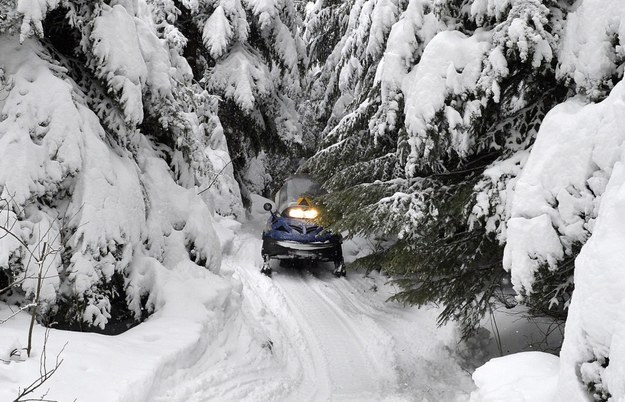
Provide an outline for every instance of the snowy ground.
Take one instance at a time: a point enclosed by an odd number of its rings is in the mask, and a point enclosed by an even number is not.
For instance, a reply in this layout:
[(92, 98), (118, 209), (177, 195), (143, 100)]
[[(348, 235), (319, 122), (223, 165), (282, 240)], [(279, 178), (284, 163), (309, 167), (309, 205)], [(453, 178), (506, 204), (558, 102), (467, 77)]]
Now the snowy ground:
[[(466, 401), (474, 387), (469, 374), (461, 369), (456, 360), (456, 334), (452, 327), (436, 328), (436, 310), (409, 308), (385, 301), (393, 290), (382, 276), (350, 271), (347, 278), (333, 278), (330, 266), (313, 266), (303, 269), (277, 267), (271, 279), (260, 274), (260, 233), (263, 223), (262, 217), (240, 227), (233, 222), (229, 225), (237, 233), (225, 242), (230, 247), (222, 268), (223, 278), (209, 273), (188, 278), (188, 271), (173, 270), (161, 287), (169, 300), (161, 311), (139, 326), (119, 336), (52, 331), (47, 349), (49, 367), (65, 343), (62, 366), (37, 395), (49, 390), (47, 398), (62, 401), (176, 401), (251, 400)], [(24, 362), (0, 363), (0, 400), (14, 400), (18, 389), (37, 377), (43, 330), (37, 327), (35, 355)], [(0, 333), (0, 358), (8, 359), (7, 353), (17, 343), (25, 344), (28, 316), (17, 317), (2, 325)], [(346, 244), (346, 254), (353, 256), (358, 250)], [(8, 307), (2, 305), (0, 317), (8, 316)], [(190, 278), (195, 284), (195, 288), (188, 288)]]
[(239, 314), (206, 350), (199, 362), (164, 379), (153, 391), (150, 398), (157, 401), (248, 400), (266, 400), (441, 401), (466, 400), (473, 386), (468, 374), (460, 369), (451, 351), (455, 349), (455, 340), (452, 328), (435, 328), (436, 311), (409, 309), (385, 302), (392, 289), (384, 285), (385, 279), (374, 275), (366, 278), (362, 273), (351, 272), (346, 280), (332, 277), (330, 266), (284, 267), (274, 264), (275, 271), (271, 279), (259, 274), (261, 222), (257, 221), (243, 228), (237, 240), (231, 257), (225, 260), (223, 268), (232, 270), (233, 277), (241, 281), (243, 297)]
[[(383, 275), (350, 271), (347, 278), (335, 279), (328, 264), (282, 267), (275, 263), (272, 279), (260, 274), (260, 234), (266, 217), (264, 211), (254, 208), (253, 219), (243, 225), (229, 220), (220, 220), (222, 246), (225, 253), (220, 276), (193, 266), (177, 266), (168, 271), (155, 274), (159, 297), (166, 301), (148, 321), (118, 336), (109, 336), (52, 330), (47, 347), (48, 368), (52, 367), (57, 354), (66, 345), (60, 356), (63, 362), (59, 370), (34, 396), (38, 396), (49, 390), (47, 398), (60, 401), (210, 401), (233, 400), (256, 401), (278, 400), (293, 401), (467, 401), (474, 387), (469, 373), (492, 357), (527, 350), (547, 349), (560, 343), (561, 335), (549, 321), (526, 321), (517, 310), (499, 310), (484, 320), (484, 330), (468, 342), (459, 345), (453, 326), (436, 328), (437, 309), (408, 308), (385, 301), (395, 291)], [(0, 359), (11, 362), (0, 366), (0, 400), (13, 400), (19, 389), (38, 377), (44, 328), (36, 327), (34, 355), (23, 362), (9, 356), (10, 351), (25, 345), (28, 315), (21, 314), (0, 326)], [(473, 401), (496, 401), (501, 381), (492, 381), (496, 366), (491, 365), (473, 379), (488, 385), (473, 395)], [(348, 262), (364, 252), (367, 243), (350, 241), (343, 246)], [(0, 319), (11, 315), (10, 307), (0, 303)], [(536, 356), (542, 362), (549, 357)]]

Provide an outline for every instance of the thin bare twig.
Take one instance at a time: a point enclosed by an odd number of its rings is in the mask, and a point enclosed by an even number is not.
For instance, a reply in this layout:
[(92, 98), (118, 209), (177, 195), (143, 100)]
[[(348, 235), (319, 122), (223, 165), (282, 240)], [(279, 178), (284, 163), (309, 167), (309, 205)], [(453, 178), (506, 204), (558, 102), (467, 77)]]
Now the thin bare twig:
[(226, 168), (228, 166), (232, 163), (232, 159), (230, 159), (215, 176), (209, 185), (204, 189), (197, 193), (199, 195), (210, 189), (217, 179)]
[(55, 402), (55, 401), (49, 399), (45, 399), (49, 391), (49, 390), (44, 393), (41, 398), (33, 399), (32, 398), (24, 399), (24, 397), (32, 393), (43, 385), (60, 367), (64, 360), (59, 358), (66, 348), (67, 342), (58, 353), (55, 360), (55, 365), (52, 369), (48, 370), (46, 365), (47, 363), (47, 357), (46, 346), (48, 342), (50, 329), (47, 327), (44, 337), (44, 342), (40, 359), (40, 376), (36, 379), (33, 382), (23, 389), (18, 389), (18, 397), (12, 402), (40, 401)]
[(6, 318), (2, 319), (0, 319), (0, 325), (5, 323), (17, 315), (21, 312), (37, 305), (34, 303), (30, 303), (26, 305), (21, 307), (16, 311)]
[(43, 281), (42, 277), (43, 271), (43, 265), (45, 264), (45, 260), (48, 255), (47, 247), (48, 243), (44, 241), (40, 257), (38, 258), (37, 263), (39, 265), (38, 274), (37, 287), (34, 301), (35, 305), (33, 309), (32, 308), (31, 319), (29, 329), (27, 351), (28, 356), (30, 357), (32, 346), (32, 334), (36, 317), (37, 315), (39, 303)]
[[(54, 259), (49, 256), (58, 254), (62, 247), (56, 248), (52, 246), (57, 242), (63, 231), (61, 227), (53, 237), (52, 234), (55, 230), (55, 222), (59, 221), (66, 222), (67, 214), (67, 209), (62, 218), (57, 214), (56, 218), (51, 218), (47, 228), (42, 232), (40, 222), (37, 228), (38, 237), (37, 241), (30, 245), (14, 230), (25, 210), (19, 206), (11, 194), (5, 191), (10, 199), (0, 198), (0, 211), (7, 211), (5, 225), (0, 224), (0, 239), (9, 236), (16, 240), (19, 244), (19, 249), (24, 250), (21, 255), (24, 272), (16, 281), (14, 277), (9, 277), (10, 285), (0, 290), (0, 294), (29, 279), (36, 278), (36, 287), (33, 301), (15, 311), (8, 317), (0, 320), (1, 325), (24, 310), (32, 309), (28, 335), (27, 355), (31, 357), (33, 331), (38, 311), (43, 283), (46, 278), (59, 277), (58, 273), (47, 275), (54, 265)], [(31, 395), (44, 384), (59, 368), (63, 361), (60, 357), (68, 343), (66, 343), (56, 356), (54, 368), (48, 369), (47, 364), (47, 345), (51, 329), (46, 328), (42, 352), (40, 358), (39, 377), (23, 389), (19, 387), (17, 397), (13, 402), (38, 401), (54, 402), (47, 398), (49, 390), (45, 392), (37, 399)], [(30, 268), (32, 264), (37, 266), (35, 275)], [(11, 208), (13, 203), (16, 208)]]
[(491, 325), (491, 330), (492, 328), (495, 335), (495, 338), (500, 356), (503, 356), (503, 350), (502, 346), (501, 337), (495, 316), (491, 305), (489, 305), (489, 309)]

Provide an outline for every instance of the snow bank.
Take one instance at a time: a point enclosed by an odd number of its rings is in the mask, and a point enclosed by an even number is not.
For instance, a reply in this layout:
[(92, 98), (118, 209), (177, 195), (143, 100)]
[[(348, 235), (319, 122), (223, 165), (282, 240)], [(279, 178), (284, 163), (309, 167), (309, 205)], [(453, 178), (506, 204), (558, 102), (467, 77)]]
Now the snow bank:
[(625, 400), (625, 292), (625, 274), (622, 269), (625, 258), (625, 217), (622, 213), (625, 209), (625, 166), (622, 161), (625, 156), (621, 149), (620, 155), (621, 159), (615, 165), (602, 202), (593, 234), (582, 250), (576, 261), (575, 282), (575, 289), (569, 311), (561, 357), (559, 390), (561, 401), (585, 401), (590, 399), (586, 390), (589, 386), (595, 390), (594, 395), (610, 395), (616, 400)]
[[(612, 84), (614, 77), (622, 76), (623, 44), (625, 39), (624, 10), (621, 1), (579, 0), (567, 16), (558, 56), (557, 78), (570, 79), (585, 97), (578, 96), (554, 108), (545, 117), (528, 159), (514, 187), (510, 205), (510, 219), (507, 223), (507, 242), (504, 254), (504, 267), (510, 271), (516, 292), (531, 293), (535, 288), (539, 269), (556, 270), (562, 260), (574, 254), (576, 249), (583, 247), (575, 262), (574, 291), (571, 299), (560, 363), (557, 396), (562, 401), (624, 400), (625, 396), (625, 316), (624, 277), (621, 264), (624, 258), (625, 226), (622, 212), (625, 207), (625, 170), (623, 163), (625, 156), (625, 83)], [(607, 95), (602, 102), (588, 105), (588, 99), (600, 99)]]
[(471, 394), (470, 402), (551, 402), (555, 400), (557, 388), (559, 361), (558, 357), (550, 354), (539, 352), (524, 352), (493, 359), (476, 370), (473, 375), (473, 379), (478, 389)]
[[(0, 76), (9, 84), (0, 88), (0, 182), (3, 197), (12, 199), (11, 207), (0, 212), (3, 222), (17, 222), (15, 232), (35, 249), (42, 232), (51, 238), (50, 246), (60, 248), (60, 227), (62, 222), (72, 228), (74, 236), (63, 237), (70, 267), (60, 264), (60, 254), (49, 267), (42, 298), (53, 303), (60, 295), (90, 304), (84, 312), (85, 320), (102, 327), (110, 316), (110, 305), (97, 294), (97, 284), (117, 271), (123, 272), (130, 309), (140, 316), (144, 307), (155, 313), (143, 324), (115, 337), (96, 334), (51, 330), (46, 350), (48, 369), (53, 368), (56, 355), (67, 345), (59, 357), (64, 361), (58, 371), (42, 390), (51, 389), (47, 397), (54, 400), (122, 401), (146, 400), (154, 382), (194, 360), (237, 310), (239, 303), (239, 288), (229, 275), (220, 271), (221, 249), (231, 247), (234, 225), (231, 220), (216, 218), (222, 223), (216, 223), (211, 210), (196, 193), (196, 188), (185, 189), (174, 181), (171, 169), (145, 137), (139, 135), (134, 155), (105, 141), (107, 134), (63, 68), (49, 62), (44, 50), (34, 41), (26, 40), (22, 46), (14, 37), (1, 37), (0, 54), (8, 55), (0, 61)], [(45, 330), (39, 326), (34, 327), (34, 355), (22, 362), (11, 361), (10, 351), (26, 346), (29, 317), (24, 313), (0, 325), (0, 359), (13, 362), (0, 365), (0, 400), (14, 400), (21, 388), (38, 378)], [(4, 270), (21, 246), (10, 236), (0, 239), (0, 266)], [(3, 302), (0, 306), (0, 321), (13, 314)], [(30, 278), (21, 285), (25, 291), (32, 293), (36, 280)], [(49, 205), (64, 207), (65, 215), (61, 215)], [(24, 204), (28, 207), (18, 222), (19, 211)]]
[[(106, 336), (90, 333), (51, 330), (46, 348), (48, 369), (53, 367), (57, 353), (63, 361), (59, 369), (44, 386), (42, 392), (49, 388), (48, 399), (63, 401), (77, 400), (92, 401), (139, 401), (147, 399), (155, 382), (177, 370), (192, 363), (200, 356), (210, 340), (216, 336), (232, 314), (238, 311), (240, 300), (239, 290), (230, 278), (219, 276), (207, 270), (199, 269), (189, 261), (183, 261), (168, 270), (154, 258), (144, 257), (134, 261), (134, 275), (142, 275), (154, 290), (150, 296), (158, 311), (144, 323), (118, 336)], [(44, 328), (36, 325), (34, 335), (34, 354), (27, 361), (0, 365), (0, 400), (12, 400), (18, 395), (18, 388), (26, 386), (38, 376), (44, 338)], [(8, 352), (14, 347), (25, 346), (29, 317), (24, 313), (3, 324), (0, 333), (0, 358), (7, 360)], [(0, 319), (8, 317), (11, 311), (4, 304), (0, 304)]]

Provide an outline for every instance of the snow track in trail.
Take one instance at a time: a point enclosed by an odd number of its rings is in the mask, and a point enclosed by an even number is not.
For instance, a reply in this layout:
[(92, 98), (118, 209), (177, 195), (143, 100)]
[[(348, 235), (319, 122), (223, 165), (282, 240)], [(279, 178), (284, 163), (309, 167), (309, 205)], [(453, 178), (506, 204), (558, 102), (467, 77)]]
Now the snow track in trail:
[[(158, 402), (171, 401), (383, 401), (445, 401), (466, 400), (472, 385), (469, 376), (458, 367), (443, 340), (454, 342), (449, 328), (440, 330), (435, 327), (435, 311), (405, 309), (395, 304), (384, 303), (390, 292), (387, 286), (359, 273), (348, 273), (347, 278), (335, 279), (328, 264), (307, 267), (282, 268), (275, 264), (272, 279), (260, 274), (260, 243), (257, 224), (242, 228), (231, 255), (224, 260), (223, 269), (232, 271), (233, 276), (241, 282), (240, 306), (230, 306), (231, 316), (226, 326), (208, 345), (197, 363), (171, 374), (163, 373), (150, 399)], [(387, 294), (382, 290), (376, 292), (375, 287), (386, 288)]]
[[(380, 374), (385, 373), (377, 367), (375, 355), (369, 354), (360, 334), (367, 334), (368, 328), (358, 325), (358, 321), (352, 321), (354, 317), (349, 317), (328, 300), (317, 288), (316, 284), (310, 283), (319, 279), (303, 276), (299, 278), (279, 278), (278, 282), (285, 293), (289, 309), (306, 335), (307, 344), (311, 352), (316, 371), (313, 375), (315, 376), (314, 387), (323, 384), (318, 395), (323, 399), (330, 397), (343, 400), (349, 399), (358, 400), (381, 400), (380, 392), (383, 384), (379, 383)], [(310, 389), (303, 387), (299, 392), (298, 398), (310, 394)]]

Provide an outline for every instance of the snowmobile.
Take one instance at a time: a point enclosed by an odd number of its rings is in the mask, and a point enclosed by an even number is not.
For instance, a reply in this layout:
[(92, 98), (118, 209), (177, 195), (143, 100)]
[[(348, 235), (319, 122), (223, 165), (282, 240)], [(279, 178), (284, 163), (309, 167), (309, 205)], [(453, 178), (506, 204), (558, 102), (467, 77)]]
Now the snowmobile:
[(327, 230), (316, 223), (319, 213), (313, 201), (314, 197), (322, 194), (321, 186), (306, 175), (298, 174), (287, 179), (275, 197), (276, 209), (269, 203), (264, 204), (264, 209), (271, 214), (262, 235), (263, 242), (261, 251), (263, 262), (261, 273), (270, 276), (272, 271), (270, 264), (271, 259), (284, 260), (297, 260), (330, 261), (334, 263), (334, 269), (333, 274), (338, 277), (346, 275), (345, 267), (342, 250), (342, 237)]

